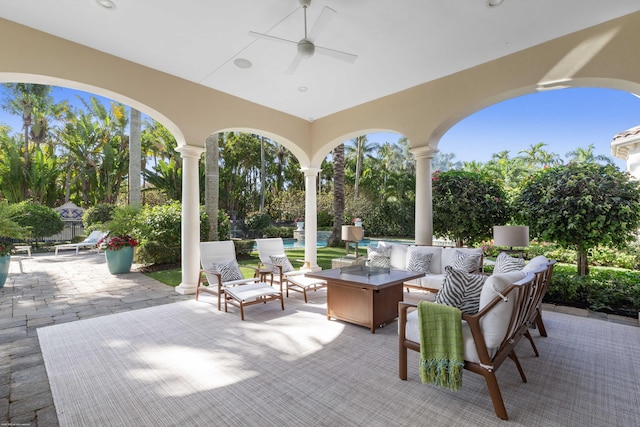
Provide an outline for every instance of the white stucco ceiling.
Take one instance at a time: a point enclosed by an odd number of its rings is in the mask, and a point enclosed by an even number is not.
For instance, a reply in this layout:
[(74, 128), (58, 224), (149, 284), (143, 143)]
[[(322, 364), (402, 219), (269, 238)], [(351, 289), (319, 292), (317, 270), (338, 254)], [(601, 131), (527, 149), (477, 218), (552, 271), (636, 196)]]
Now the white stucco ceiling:
[[(253, 38), (247, 32), (254, 31), (296, 41), (304, 36), (303, 11), (297, 0), (113, 0), (117, 6), (112, 11), (99, 6), (97, 0), (0, 0), (0, 16), (7, 19), (292, 115), (312, 120), (409, 88), (591, 26), (640, 10), (638, 0), (505, 0), (500, 7), (489, 7), (486, 0), (313, 0), (307, 12), (310, 30), (325, 5), (338, 13), (313, 41), (318, 45), (355, 54), (359, 58), (351, 64), (318, 54), (302, 61), (294, 74), (284, 73), (297, 52), (294, 46)], [(238, 68), (233, 61), (238, 58), (248, 59), (253, 67), (246, 69)]]

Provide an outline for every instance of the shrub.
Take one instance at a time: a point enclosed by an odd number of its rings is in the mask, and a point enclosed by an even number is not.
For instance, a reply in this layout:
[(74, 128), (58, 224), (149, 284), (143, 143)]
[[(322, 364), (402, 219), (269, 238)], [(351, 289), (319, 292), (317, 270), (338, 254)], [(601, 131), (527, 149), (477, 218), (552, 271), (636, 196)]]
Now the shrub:
[(317, 216), (317, 226), (318, 228), (323, 227), (331, 227), (333, 222), (333, 216), (329, 212), (323, 211), (318, 211)]
[(271, 225), (271, 218), (268, 213), (264, 212), (251, 212), (246, 215), (244, 222), (245, 226), (248, 230), (253, 231), (261, 232)]
[(82, 220), (84, 228), (87, 229), (96, 228), (91, 226), (107, 223), (106, 222), (110, 221), (115, 205), (103, 203), (86, 209), (83, 214)]
[[(415, 207), (413, 202), (403, 201), (384, 201), (373, 208), (369, 214), (357, 215), (363, 219), (363, 227), (367, 235), (372, 236), (387, 236), (406, 237), (415, 235), (414, 223), (415, 211)], [(346, 217), (350, 222), (352, 218)]]
[(64, 223), (58, 213), (52, 208), (29, 201), (24, 201), (16, 205), (16, 211), (15, 222), (28, 229), (30, 234), (34, 240), (41, 240), (41, 238), (50, 236), (61, 232), (64, 228)]
[(254, 243), (255, 241), (251, 239), (246, 239), (244, 240), (234, 240), (236, 255), (237, 259), (247, 258), (253, 250)]
[[(140, 214), (138, 222), (138, 234), (140, 238), (140, 246), (137, 253), (138, 261), (144, 264), (159, 264), (180, 262), (181, 252), (181, 204), (177, 200), (168, 204), (143, 208)], [(208, 234), (208, 224), (206, 215), (203, 208), (200, 208), (200, 241), (206, 241)]]
[(640, 273), (631, 271), (617, 270), (609, 268), (605, 269), (594, 267), (589, 276), (578, 276), (576, 266), (556, 265), (545, 301), (565, 305), (587, 308), (596, 311), (622, 314), (636, 317), (640, 307)]
[(278, 226), (280, 227), (271, 226), (264, 229), (262, 233), (263, 237), (268, 238), (274, 238), (278, 237), (285, 238), (290, 238), (293, 236), (293, 232), (297, 227)]

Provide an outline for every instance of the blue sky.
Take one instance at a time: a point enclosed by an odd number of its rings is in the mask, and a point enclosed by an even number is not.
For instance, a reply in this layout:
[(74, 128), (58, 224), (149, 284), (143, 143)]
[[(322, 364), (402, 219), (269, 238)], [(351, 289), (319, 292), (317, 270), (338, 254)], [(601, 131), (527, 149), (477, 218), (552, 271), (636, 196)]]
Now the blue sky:
[[(441, 152), (454, 153), (457, 161), (488, 161), (493, 154), (507, 149), (513, 158), (522, 150), (540, 142), (547, 143), (546, 150), (559, 154), (561, 158), (566, 159), (566, 154), (578, 147), (585, 148), (594, 143), (596, 154), (610, 156), (610, 143), (614, 135), (640, 124), (640, 98), (623, 91), (608, 89), (584, 88), (573, 88), (542, 92), (518, 97), (490, 106), (467, 117), (450, 129), (440, 141), (439, 148)], [(52, 94), (56, 100), (68, 100), (73, 105), (79, 105), (76, 95), (87, 97), (86, 93), (68, 89), (54, 87)], [(9, 124), (15, 132), (21, 130), (19, 118), (0, 110), (0, 123)], [(367, 136), (370, 142), (397, 142), (398, 134), (381, 133)], [(614, 158), (616, 164), (624, 171), (626, 162)], [(7, 96), (2, 87), (0, 98), (3, 104)], [(108, 99), (97, 97), (107, 103)]]
[[(615, 134), (640, 125), (640, 99), (630, 93), (617, 90), (589, 88), (573, 88), (541, 92), (515, 98), (492, 105), (469, 116), (458, 123), (443, 136), (438, 147), (441, 152), (456, 154), (455, 160), (487, 162), (493, 154), (508, 149), (512, 158), (517, 156), (518, 152), (540, 142), (547, 143), (545, 149), (558, 154), (563, 159), (567, 159), (566, 154), (580, 147), (587, 148), (590, 144), (594, 144), (596, 155), (605, 155), (610, 157), (610, 144)], [(396, 142), (399, 136), (395, 134), (375, 134), (368, 137), (369, 142)], [(620, 159), (614, 159), (619, 168), (625, 169), (625, 162)]]

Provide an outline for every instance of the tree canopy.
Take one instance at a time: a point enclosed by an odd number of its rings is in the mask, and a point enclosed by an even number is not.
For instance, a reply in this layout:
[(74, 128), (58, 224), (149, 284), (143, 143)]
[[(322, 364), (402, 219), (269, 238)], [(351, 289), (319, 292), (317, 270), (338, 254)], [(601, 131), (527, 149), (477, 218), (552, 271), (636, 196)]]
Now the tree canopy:
[(604, 165), (593, 163), (570, 163), (540, 170), (526, 180), (516, 201), (517, 215), (523, 223), (529, 225), (531, 234), (544, 240), (556, 242), (564, 247), (574, 248), (578, 253), (578, 271), (580, 275), (588, 274), (587, 254), (590, 249), (599, 245), (619, 247), (634, 239), (640, 224), (640, 183), (610, 164)]
[(494, 180), (479, 173), (456, 170), (452, 170), (445, 172), (435, 172), (432, 177), (433, 199), (433, 226), (435, 235), (449, 238), (455, 241), (457, 246), (476, 243), (491, 238), (493, 226), (506, 224), (510, 218), (506, 195), (501, 185)]

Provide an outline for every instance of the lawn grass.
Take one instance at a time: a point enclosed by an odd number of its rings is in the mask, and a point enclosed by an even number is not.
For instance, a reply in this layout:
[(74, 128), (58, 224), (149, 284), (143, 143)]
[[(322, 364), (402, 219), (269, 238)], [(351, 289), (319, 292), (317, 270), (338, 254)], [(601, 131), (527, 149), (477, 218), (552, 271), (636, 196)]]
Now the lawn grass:
[[(323, 269), (331, 269), (331, 260), (345, 255), (345, 249), (341, 247), (339, 248), (332, 248), (326, 247), (317, 249), (317, 257), (318, 265)], [(155, 279), (169, 286), (175, 287), (179, 285), (181, 281), (181, 268), (145, 273), (146, 275)], [(255, 271), (244, 266), (257, 267), (259, 260), (257, 252), (251, 252), (250, 258), (239, 260), (238, 263), (240, 265), (242, 273), (245, 278), (252, 278)], [(304, 260), (304, 248), (286, 250), (287, 255), (295, 269), (299, 268), (303, 265), (302, 261), (297, 260)], [(366, 255), (366, 249), (359, 249), (359, 254)]]

